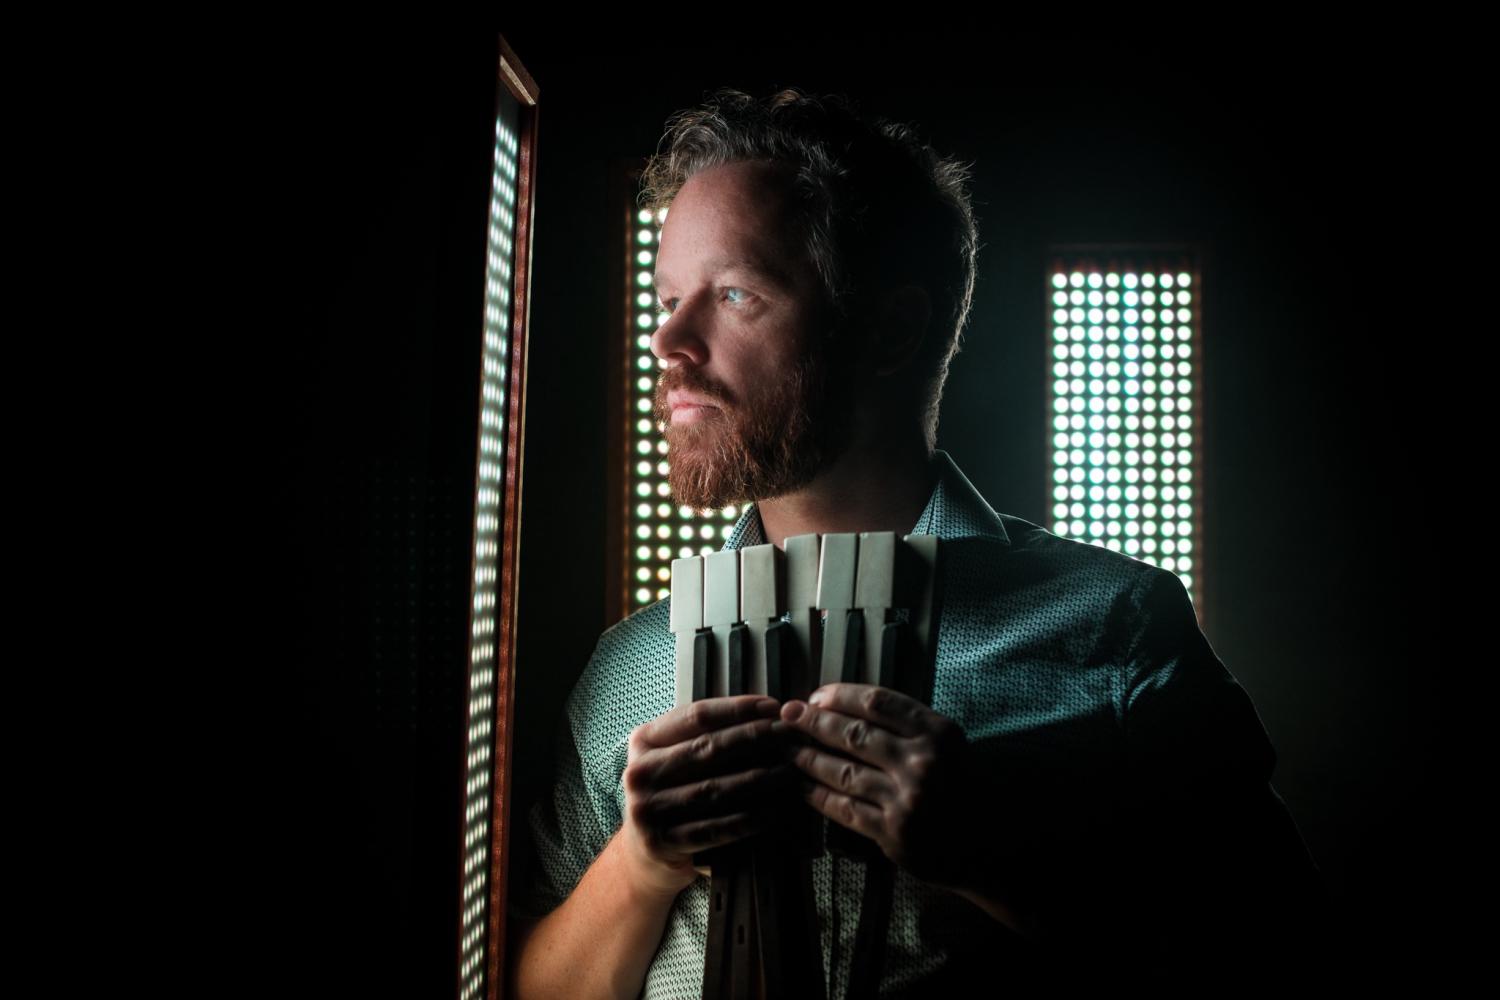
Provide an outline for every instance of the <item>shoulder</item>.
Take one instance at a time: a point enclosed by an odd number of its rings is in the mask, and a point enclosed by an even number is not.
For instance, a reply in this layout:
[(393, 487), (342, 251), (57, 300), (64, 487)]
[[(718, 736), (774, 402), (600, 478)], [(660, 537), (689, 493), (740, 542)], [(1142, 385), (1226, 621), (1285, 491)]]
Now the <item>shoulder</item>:
[(1085, 565), (1089, 568), (1102, 573), (1123, 578), (1133, 578), (1145, 570), (1155, 568), (1145, 561), (1104, 545), (1061, 536), (1039, 525), (1014, 515), (1000, 513), (999, 517), (1010, 540), (1010, 549), (1015, 552), (1063, 563)]
[(602, 667), (628, 665), (634, 657), (654, 651), (660, 646), (670, 651), (672, 644), (672, 635), (670, 631), (670, 598), (663, 598), (633, 613), (606, 629), (600, 636), (592, 660)]
[(1062, 691), (1057, 697), (1092, 700), (1117, 697), (1121, 672), (1139, 633), (1143, 595), (1152, 576), (1169, 575), (1144, 561), (1106, 547), (1060, 536), (1023, 518), (1001, 514), (1007, 539), (957, 538), (944, 545), (942, 652), (953, 664), (968, 663), (976, 671), (1030, 685), (1020, 698), (1042, 690)]
[(1140, 596), (1155, 577), (1172, 575), (1141, 559), (1105, 546), (1060, 536), (1035, 523), (1014, 515), (997, 513), (1007, 539), (1004, 543), (977, 539), (956, 539), (946, 544), (960, 586), (986, 580), (1007, 591), (1034, 590), (1055, 596), (1069, 595), (1074, 603), (1096, 605), (1119, 612), (1125, 609), (1120, 605), (1139, 604)]
[(665, 598), (634, 613), (604, 631), (568, 699), (567, 714), (584, 758), (597, 760), (627, 745), (630, 731), (673, 707), (673, 636), (669, 629), (670, 600)]

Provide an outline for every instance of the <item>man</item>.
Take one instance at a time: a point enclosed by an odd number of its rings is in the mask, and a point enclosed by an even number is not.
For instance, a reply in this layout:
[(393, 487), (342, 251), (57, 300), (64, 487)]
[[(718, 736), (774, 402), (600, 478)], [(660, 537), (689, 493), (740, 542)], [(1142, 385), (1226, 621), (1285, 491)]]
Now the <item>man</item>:
[[(519, 931), (513, 963), (517, 996), (698, 996), (702, 984), (708, 888), (691, 863), (694, 853), (740, 840), (795, 815), (798, 802), (874, 840), (885, 857), (869, 863), (823, 855), (813, 866), (829, 995), (842, 998), (852, 977), (878, 980), (880, 996), (908, 995), (937, 986), (993, 989), (1076, 978), (1149, 979), (1280, 948), (1316, 886), (1316, 871), (1269, 779), (1275, 757), (1250, 701), (1207, 646), (1177, 577), (1117, 553), (1062, 538), (990, 508), (935, 441), (938, 401), (972, 298), (977, 240), (961, 167), (938, 156), (902, 127), (863, 121), (841, 102), (785, 91), (763, 102), (729, 91), (676, 118), (645, 179), (652, 207), (669, 204), (654, 275), (667, 316), (651, 343), (665, 362), (656, 408), (668, 438), (673, 498), (699, 509), (749, 502), (726, 549), (818, 532), (934, 533), (945, 539), (945, 603), (931, 707), (882, 688), (839, 683), (783, 705), (756, 696), (711, 699), (675, 709), (668, 601), (659, 602), (606, 631), (569, 701), (554, 796), (532, 816), (541, 869), (513, 906)], [(875, 970), (851, 968), (864, 877), (877, 862), (895, 871), (890, 923)]]

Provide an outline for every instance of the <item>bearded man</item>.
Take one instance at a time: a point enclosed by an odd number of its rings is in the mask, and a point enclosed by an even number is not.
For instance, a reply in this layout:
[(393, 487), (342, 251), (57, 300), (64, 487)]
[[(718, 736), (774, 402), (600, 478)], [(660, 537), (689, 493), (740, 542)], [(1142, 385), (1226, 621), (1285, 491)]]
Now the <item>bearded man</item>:
[[(754, 835), (808, 807), (874, 841), (884, 856), (868, 863), (825, 854), (812, 864), (829, 998), (843, 998), (853, 977), (885, 997), (944, 987), (993, 991), (1027, 982), (1150, 980), (1189, 968), (1242, 977), (1244, 963), (1279, 957), (1306, 937), (1306, 909), (1318, 898), (1318, 873), (1269, 778), (1276, 758), (1253, 706), (1201, 635), (1183, 585), (1169, 572), (992, 510), (935, 440), (942, 389), (970, 309), (978, 243), (963, 167), (936, 154), (904, 126), (863, 120), (844, 101), (784, 91), (764, 101), (727, 90), (675, 118), (644, 179), (649, 208), (668, 207), (654, 273), (666, 317), (651, 342), (664, 363), (655, 409), (669, 444), (670, 484), (676, 502), (701, 509), (747, 504), (724, 548), (773, 543), (801, 534), (884, 531), (938, 535), (944, 543), (944, 603), (931, 706), (876, 686), (834, 683), (787, 704), (756, 696), (713, 698), (674, 708), (673, 642), (666, 599), (606, 630), (568, 702), (552, 794), (530, 817), (540, 867), (515, 879), (513, 985), (517, 996), (692, 997), (702, 990), (709, 891), (692, 855)], [(852, 968), (863, 881), (877, 862), (895, 874), (888, 928), (875, 970)]]

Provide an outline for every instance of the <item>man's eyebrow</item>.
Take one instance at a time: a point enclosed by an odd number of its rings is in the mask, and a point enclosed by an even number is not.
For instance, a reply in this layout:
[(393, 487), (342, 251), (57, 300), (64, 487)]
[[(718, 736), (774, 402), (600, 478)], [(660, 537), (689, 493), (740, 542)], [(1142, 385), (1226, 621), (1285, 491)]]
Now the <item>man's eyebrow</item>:
[[(700, 265), (703, 270), (709, 273), (720, 273), (733, 270), (744, 271), (763, 276), (786, 288), (793, 284), (790, 274), (781, 266), (761, 257), (750, 255), (726, 255), (709, 259)], [(661, 278), (653, 273), (653, 284), (659, 291), (661, 284)]]

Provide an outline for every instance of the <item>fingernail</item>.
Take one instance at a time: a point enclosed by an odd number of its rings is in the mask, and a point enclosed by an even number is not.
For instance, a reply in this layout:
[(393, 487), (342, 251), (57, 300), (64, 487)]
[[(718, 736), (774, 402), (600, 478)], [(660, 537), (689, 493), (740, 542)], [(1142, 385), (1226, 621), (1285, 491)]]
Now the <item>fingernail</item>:
[(823, 690), (819, 689), (811, 694), (809, 698), (809, 702), (816, 705), (821, 704), (825, 701), (827, 696)]
[(801, 717), (804, 713), (805, 707), (801, 702), (793, 701), (784, 706), (782, 714), (784, 719), (788, 721), (795, 721)]

